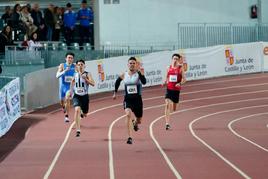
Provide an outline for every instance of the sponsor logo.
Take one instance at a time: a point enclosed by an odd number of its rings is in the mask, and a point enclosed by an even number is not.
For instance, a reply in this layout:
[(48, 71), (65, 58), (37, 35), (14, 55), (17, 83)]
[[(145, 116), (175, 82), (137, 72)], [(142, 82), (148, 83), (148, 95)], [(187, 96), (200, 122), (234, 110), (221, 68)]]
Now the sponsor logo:
[(263, 51), (264, 55), (268, 55), (268, 47), (264, 47)]
[(227, 66), (225, 66), (225, 72), (236, 72), (240, 71), (239, 67), (236, 65), (234, 65), (235, 61), (235, 60), (232, 47), (228, 46), (230, 47), (226, 47), (225, 50), (225, 54), (226, 62)]
[(103, 82), (105, 80), (104, 65), (102, 61), (101, 60), (97, 62), (97, 67), (99, 79), (100, 82)]
[(234, 64), (234, 58), (233, 51), (231, 47), (227, 48), (225, 50), (226, 63), (231, 66), (232, 65)]

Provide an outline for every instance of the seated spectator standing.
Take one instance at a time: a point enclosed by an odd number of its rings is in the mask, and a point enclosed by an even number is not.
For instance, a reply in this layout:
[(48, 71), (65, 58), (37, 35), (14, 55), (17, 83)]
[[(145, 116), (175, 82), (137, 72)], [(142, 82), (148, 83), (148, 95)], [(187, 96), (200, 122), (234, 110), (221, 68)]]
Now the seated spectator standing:
[(13, 40), (21, 40), (17, 38), (19, 38), (18, 33), (23, 34), (27, 33), (26, 32), (26, 28), (25, 25), (21, 20), (21, 15), (20, 11), (21, 7), (20, 4), (16, 4), (14, 7), (13, 12), (11, 16), (11, 27), (14, 29), (15, 33), (15, 39)]
[(42, 48), (42, 44), (38, 41), (38, 36), (37, 32), (34, 32), (31, 37), (29, 41), (28, 42), (28, 46), (29, 50), (38, 50), (41, 46)]
[(5, 8), (5, 12), (2, 16), (1, 18), (4, 22), (6, 25), (11, 25), (11, 16), (12, 12), (10, 6), (6, 6)]
[(72, 10), (72, 6), (71, 3), (67, 3), (66, 6), (67, 9), (66, 10), (64, 13), (63, 23), (64, 25), (64, 33), (66, 41), (66, 43), (69, 47), (74, 41), (74, 31), (76, 20), (76, 13)]
[(79, 10), (77, 14), (77, 19), (80, 21), (79, 32), (80, 39), (79, 44), (81, 46), (83, 46), (84, 42), (85, 43), (91, 42), (90, 43), (92, 46), (92, 42), (89, 41), (89, 38), (91, 38), (90, 25), (93, 20), (93, 11), (92, 13), (91, 9), (87, 8), (87, 1), (85, 0), (83, 0), (81, 4), (81, 8)]
[(53, 4), (49, 4), (48, 8), (44, 10), (44, 20), (47, 30), (47, 32), (46, 37), (48, 41), (52, 41), (53, 33), (55, 25), (54, 14), (53, 16), (54, 12), (54, 6)]
[(45, 41), (46, 39), (46, 31), (45, 27), (44, 20), (42, 13), (40, 10), (39, 5), (38, 3), (34, 3), (32, 8), (31, 15), (33, 19), (35, 27), (36, 25), (38, 29), (37, 30), (39, 39), (38, 37), (38, 39), (41, 41)]
[(21, 19), (24, 24), (25, 24), (26, 30), (27, 35), (30, 37), (34, 31), (35, 32), (37, 29), (38, 28), (34, 25), (33, 21), (34, 23), (32, 16), (31, 18), (31, 14), (30, 14), (27, 6), (23, 6), (21, 10)]
[(59, 41), (60, 39), (60, 34), (63, 23), (62, 14), (61, 7), (60, 9), (57, 5), (54, 9), (54, 16), (55, 26), (53, 34), (53, 41)]
[(12, 30), (10, 26), (6, 25), (3, 29), (1, 33), (0, 34), (0, 54), (2, 59), (4, 58), (5, 54), (5, 47), (7, 46), (14, 45), (12, 38)]

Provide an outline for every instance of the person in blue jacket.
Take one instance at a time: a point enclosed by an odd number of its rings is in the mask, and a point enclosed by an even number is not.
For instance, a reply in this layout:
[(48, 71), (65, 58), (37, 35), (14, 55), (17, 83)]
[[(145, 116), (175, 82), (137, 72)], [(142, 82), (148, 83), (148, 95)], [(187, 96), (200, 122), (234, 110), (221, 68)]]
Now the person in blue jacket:
[(92, 32), (91, 28), (93, 19), (93, 13), (91, 9), (87, 7), (87, 1), (85, 0), (83, 0), (81, 4), (81, 8), (78, 10), (77, 14), (77, 18), (80, 22), (79, 29), (79, 35), (80, 39), (79, 44), (81, 46), (83, 46), (84, 43), (90, 43), (92, 46)]

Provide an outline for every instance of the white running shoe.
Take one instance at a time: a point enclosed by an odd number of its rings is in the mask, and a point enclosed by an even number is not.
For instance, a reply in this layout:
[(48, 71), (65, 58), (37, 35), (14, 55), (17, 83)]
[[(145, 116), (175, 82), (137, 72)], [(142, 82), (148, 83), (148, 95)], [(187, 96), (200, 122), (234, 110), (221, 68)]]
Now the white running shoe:
[(65, 117), (64, 121), (67, 123), (70, 121), (68, 117)]

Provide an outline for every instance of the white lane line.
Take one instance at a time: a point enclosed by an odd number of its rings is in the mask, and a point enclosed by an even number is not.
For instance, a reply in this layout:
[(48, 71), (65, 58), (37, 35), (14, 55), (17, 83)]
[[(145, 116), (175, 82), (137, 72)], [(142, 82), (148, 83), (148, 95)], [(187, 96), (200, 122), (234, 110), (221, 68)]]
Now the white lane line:
[(74, 127), (75, 122), (73, 122), (68, 130), (68, 131), (64, 140), (56, 154), (46, 173), (43, 178), (45, 179), (49, 179), (48, 178), (52, 171), (62, 151), (64, 147), (67, 142), (71, 132), (73, 125)]
[(153, 134), (153, 126), (157, 120), (158, 119), (165, 117), (163, 116), (162, 116), (158, 118), (152, 122), (151, 122), (149, 130), (150, 134), (151, 137), (158, 149), (164, 158), (167, 164), (170, 168), (173, 173), (177, 179), (182, 179), (182, 177), (172, 163), (165, 152), (164, 152), (162, 148), (158, 142), (155, 138)]
[[(65, 137), (63, 142), (60, 147), (55, 156), (53, 159), (53, 160), (45, 174), (43, 178), (46, 179), (48, 178), (52, 171), (55, 166), (56, 163), (64, 147), (70, 136), (71, 131), (73, 127), (75, 124), (75, 122), (73, 122), (70, 126)], [(116, 104), (114, 105), (113, 105), (102, 108), (99, 109), (91, 112), (88, 114), (90, 115), (103, 110), (115, 107), (122, 105), (123, 104)]]
[[(267, 98), (258, 98), (242, 100), (227, 102), (213, 104), (200, 106), (191, 108), (185, 109), (171, 113), (171, 115), (172, 115), (185, 112), (204, 108), (216, 106), (231, 104), (243, 102), (255, 101), (260, 100), (268, 100), (268, 96)], [(150, 135), (152, 139), (155, 143), (160, 152), (161, 153), (168, 164), (170, 167), (170, 165), (174, 166), (173, 165), (161, 147), (155, 138), (153, 132), (153, 126), (156, 122), (165, 117), (165, 115), (163, 115), (157, 118), (152, 122), (151, 121), (150, 128)], [(174, 175), (176, 176), (175, 172)], [(186, 100), (185, 102), (187, 102)], [(173, 166), (172, 168), (174, 168)]]
[(111, 140), (110, 140), (112, 137), (112, 128), (117, 121), (125, 117), (125, 115), (121, 116), (112, 122), (110, 126), (109, 125), (108, 140), (109, 156), (109, 171), (110, 179), (115, 179), (114, 171), (113, 162), (112, 144)]
[(221, 111), (217, 112), (202, 116), (193, 120), (189, 125), (189, 128), (192, 134), (195, 138), (209, 149), (226, 163), (230, 166), (246, 179), (250, 179), (252, 177), (250, 177), (244, 172), (231, 162), (227, 159), (221, 154), (211, 146), (204, 141), (204, 140), (197, 136), (193, 129), (193, 124), (200, 120), (208, 117), (224, 113), (238, 111), (248, 109), (264, 107), (267, 107), (268, 105), (259, 105), (257, 106), (251, 106), (239, 108), (229, 110)]
[(238, 137), (246, 141), (259, 148), (260, 149), (265, 150), (263, 151), (268, 152), (268, 149), (267, 149), (256, 143), (238, 134), (232, 127), (232, 125), (236, 122), (247, 118), (259, 116), (263, 115), (267, 115), (268, 113), (268, 112), (264, 113), (259, 113), (250, 115), (235, 119), (228, 123), (228, 127), (231, 132)]
[[(57, 153), (53, 159), (53, 160), (48, 169), (48, 170), (45, 175), (48, 179), (48, 177), (51, 173), (62, 151), (68, 139), (69, 139), (70, 133), (67, 132), (67, 133), (63, 142), (61, 145), (61, 146), (57, 152)], [(93, 114), (100, 111), (108, 109), (115, 107), (121, 106), (123, 104), (119, 103), (114, 105), (113, 105), (98, 109), (89, 113), (89, 115)], [(215, 96), (217, 97), (221, 97), (221, 96), (225, 97), (228, 96), (232, 96), (244, 94), (249, 94), (253, 93), (264, 92), (268, 90), (259, 90), (261, 91), (249, 92), (234, 94), (225, 95)], [(184, 101), (181, 102), (188, 102), (193, 101), (207, 99), (212, 99), (216, 97), (214, 96), (215, 97), (211, 97), (195, 99)], [(149, 100), (155, 99), (162, 98), (162, 96), (160, 96), (156, 97), (148, 98), (144, 99), (144, 101)], [(67, 131), (71, 131), (72, 128), (74, 124), (73, 122)], [(112, 173), (110, 168), (110, 173), (113, 177), (114, 176), (113, 171)], [(112, 147), (111, 143), (110, 146), (108, 147)], [(109, 166), (110, 164), (112, 162), (109, 162)], [(201, 91), (197, 91), (197, 93), (199, 92)], [(113, 151), (109, 151), (109, 153), (111, 152)], [(109, 161), (113, 161), (112, 159)], [(59, 110), (61, 109), (56, 109)], [(109, 157), (111, 156), (110, 154)], [(45, 177), (43, 178), (45, 179)], [(110, 140), (109, 141), (110, 143)]]
[[(188, 92), (182, 92), (181, 95), (185, 95), (198, 93), (212, 91), (227, 89), (237, 88), (244, 87), (251, 87), (267, 85), (268, 83), (262, 83), (258, 84), (242, 85), (235, 86), (225, 87), (209, 89), (196, 91)], [(215, 84), (224, 82), (237, 81), (241, 81), (251, 79), (255, 79), (255, 77), (251, 78), (239, 79), (226, 80), (224, 80), (213, 82), (208, 82), (197, 84), (187, 85), (190, 86), (198, 86), (206, 84)], [(153, 97), (145, 99), (143, 99), (143, 101), (157, 99), (165, 97), (163, 96), (156, 96), (158, 97)], [(61, 107), (60, 109), (57, 109), (50, 112), (47, 114), (52, 114), (56, 112), (61, 111)], [(113, 97), (111, 96), (109, 96), (101, 98), (102, 99), (110, 99)], [(150, 91), (157, 91), (160, 89), (153, 89)], [(91, 101), (98, 101), (98, 99), (94, 100)], [(121, 95), (117, 95), (119, 96), (123, 96), (123, 94)], [(147, 90), (145, 91), (149, 91), (151, 90)], [(164, 90), (162, 89), (161, 89), (159, 90)], [(265, 90), (264, 90), (262, 91), (267, 91)], [(117, 105), (122, 105), (120, 104), (119, 104)]]
[[(115, 123), (125, 117), (125, 115), (123, 115), (113, 121), (109, 127), (108, 137), (109, 145), (108, 144), (109, 150), (109, 165), (110, 179), (115, 179), (113, 161), (112, 142), (112, 129)], [(181, 177), (169, 160), (167, 156), (161, 148), (159, 144), (157, 142), (152, 133), (151, 126), (152, 125), (155, 123), (153, 122), (154, 123), (150, 125), (150, 134), (153, 140), (164, 157), (166, 161), (176, 177), (178, 178), (182, 178)], [(239, 95), (256, 93), (261, 92), (267, 92), (268, 90), (259, 90), (261, 91), (247, 92), (235, 94), (232, 94), (215, 96), (200, 98), (193, 99), (189, 100), (182, 101), (181, 103), (197, 101), (202, 100), (217, 98), (224, 97)], [(161, 105), (160, 105), (144, 108), (144, 110), (146, 110), (160, 107), (165, 105), (163, 104)], [(156, 96), (155, 98), (157, 98)]]
[[(69, 139), (70, 133), (68, 133), (72, 128), (74, 124), (75, 123), (72, 123), (68, 130), (68, 131), (62, 144), (61, 145), (61, 146), (57, 152), (57, 153), (53, 159), (53, 160), (49, 167), (47, 172), (46, 173), (44, 177), (48, 178), (52, 171), (63, 149), (66, 143), (65, 141), (67, 141)], [(94, 111), (89, 113), (89, 115), (103, 110), (119, 106), (123, 105), (120, 103), (118, 104), (113, 105), (98, 109)], [(163, 98), (163, 96), (160, 96), (156, 97), (148, 98), (144, 99), (144, 101), (149, 100)], [(221, 83), (223, 81), (229, 82), (227, 81), (233, 81), (237, 79), (233, 79), (231, 80), (223, 80), (215, 82), (210, 83), (212, 84), (217, 83)], [(62, 109), (57, 109), (55, 110), (50, 112), (49, 114), (51, 114), (61, 110)], [(196, 93), (204, 92), (208, 90), (198, 90), (200, 91), (196, 91)], [(247, 78), (246, 79), (242, 79), (240, 80), (252, 79), (254, 78)], [(232, 86), (235, 87), (244, 87), (243, 85), (241, 86)], [(196, 84), (196, 86), (201, 85), (203, 84)], [(189, 93), (183, 93), (182, 94), (182, 95), (187, 94)], [(217, 88), (220, 89), (226, 89), (224, 88)], [(193, 100), (188, 100), (191, 101), (195, 101), (195, 99)], [(192, 94), (195, 92), (191, 92), (190, 94)], [(200, 99), (204, 99), (206, 98), (202, 98)], [(236, 80), (239, 81), (239, 80), (240, 79)], [(266, 90), (261, 90), (264, 91)]]
[[(112, 131), (113, 127), (115, 124), (117, 122), (125, 117), (127, 115), (123, 115), (117, 118), (110, 124), (108, 134), (108, 141), (109, 157), (109, 165), (110, 179), (114, 179), (115, 178), (114, 171), (114, 163), (113, 158), (112, 141)], [(157, 105), (149, 107), (144, 108), (144, 110), (152, 109), (154, 108), (158, 108), (164, 106), (164, 104), (160, 104), (162, 105)]]
[[(265, 76), (261, 76), (263, 77), (252, 77), (240, 79), (239, 78), (235, 79), (229, 79), (217, 81), (218, 79), (214, 78), (216, 79), (213, 81), (203, 82), (195, 84), (191, 84), (187, 83), (184, 85), (182, 86), (187, 87), (198, 86), (205, 85), (221, 83), (227, 82), (238, 81), (243, 81), (247, 80), (263, 78), (268, 78)], [(163, 90), (159, 85), (159, 88), (155, 89), (146, 88), (142, 91), (145, 92), (151, 91), (149, 92), (158, 91), (159, 91)], [(93, 102), (100, 101), (105, 99), (109, 99), (111, 98), (110, 96), (106, 96), (106, 97), (99, 98), (91, 100), (91, 102)], [(119, 94), (121, 95), (117, 95), (120, 96), (124, 96), (124, 94)]]
[[(112, 147), (112, 129), (115, 123), (119, 121), (120, 119), (124, 118), (125, 115), (123, 115), (113, 121), (109, 127), (108, 137), (109, 145), (108, 144), (109, 152), (109, 163), (110, 179), (114, 179), (115, 178), (114, 171), (114, 165)], [(154, 123), (164, 117), (164, 115), (154, 120), (150, 125), (150, 135), (152, 139), (155, 143), (161, 154), (162, 154), (168, 165), (171, 169), (175, 176), (179, 179), (181, 178), (180, 174), (179, 173), (175, 168), (172, 163), (167, 156), (155, 138), (153, 134), (153, 130), (152, 130)], [(257, 100), (268, 99), (268, 98), (255, 98), (253, 99), (241, 100), (229, 102), (212, 104), (208, 105), (198, 106), (199, 107), (190, 108), (178, 111), (171, 114), (172, 115), (176, 113), (184, 112), (192, 110), (201, 109), (199, 108), (210, 107), (225, 104), (229, 104), (246, 101), (253, 101)], [(182, 103), (196, 101), (208, 99), (217, 98), (219, 97), (234, 96), (235, 94), (232, 94), (228, 95), (220, 95), (218, 96), (201, 98), (189, 100), (185, 100), (180, 103)], [(146, 108), (144, 108), (144, 111), (150, 109), (156, 108), (166, 105), (164, 104), (161, 105), (153, 106)], [(237, 95), (252, 93), (257, 93), (256, 90), (255, 92), (251, 92), (241, 93), (236, 94)], [(262, 93), (265, 90), (261, 90)]]

